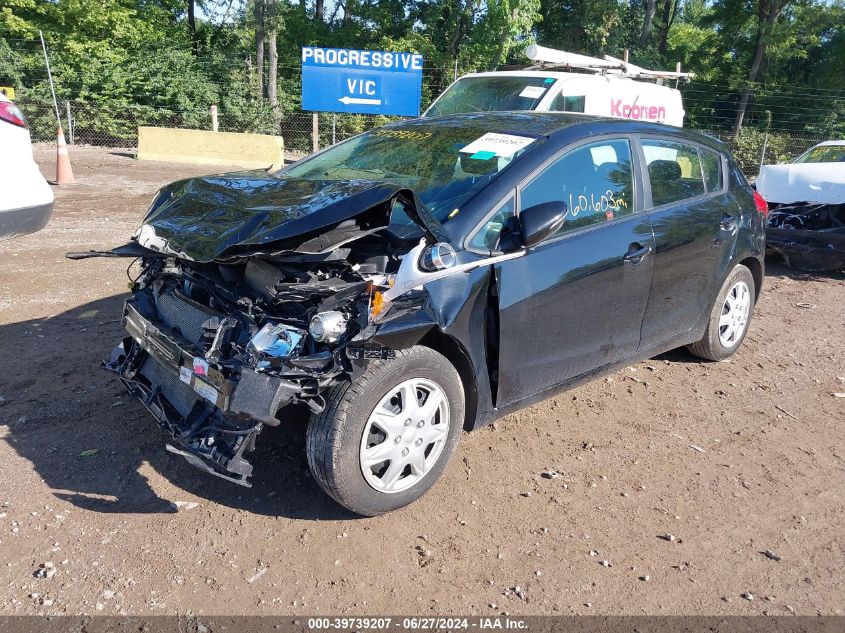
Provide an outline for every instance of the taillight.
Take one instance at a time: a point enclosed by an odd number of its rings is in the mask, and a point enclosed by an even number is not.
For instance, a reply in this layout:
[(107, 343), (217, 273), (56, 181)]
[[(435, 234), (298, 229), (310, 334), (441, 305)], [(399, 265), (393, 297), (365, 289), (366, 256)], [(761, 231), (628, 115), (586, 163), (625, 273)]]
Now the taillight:
[(756, 210), (765, 217), (767, 216), (769, 211), (767, 202), (763, 198), (757, 191), (754, 191), (753, 196), (755, 204)]
[(27, 128), (27, 123), (25, 117), (19, 108), (13, 103), (4, 101), (0, 101), (0, 119), (8, 122), (20, 127)]

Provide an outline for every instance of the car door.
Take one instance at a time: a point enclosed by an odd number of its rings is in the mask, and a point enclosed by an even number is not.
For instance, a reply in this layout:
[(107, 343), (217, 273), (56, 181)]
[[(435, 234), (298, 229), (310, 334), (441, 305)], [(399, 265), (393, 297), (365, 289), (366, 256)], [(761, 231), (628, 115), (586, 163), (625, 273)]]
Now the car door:
[(610, 138), (573, 147), (550, 161), (518, 189), (518, 205), (521, 210), (555, 200), (567, 205), (566, 220), (558, 232), (522, 256), (498, 264), (496, 268), (499, 312), (497, 407), (511, 404), (634, 353), (639, 345), (640, 328), (651, 282), (653, 237), (647, 217), (642, 213), (631, 141), (627, 138)]
[(640, 138), (645, 186), (644, 192), (655, 237), (654, 269), (649, 301), (643, 321), (641, 349), (649, 349), (676, 338), (690, 331), (709, 308), (720, 283), (725, 260), (730, 257), (739, 222), (739, 208), (727, 192), (722, 155), (688, 142), (658, 138)]

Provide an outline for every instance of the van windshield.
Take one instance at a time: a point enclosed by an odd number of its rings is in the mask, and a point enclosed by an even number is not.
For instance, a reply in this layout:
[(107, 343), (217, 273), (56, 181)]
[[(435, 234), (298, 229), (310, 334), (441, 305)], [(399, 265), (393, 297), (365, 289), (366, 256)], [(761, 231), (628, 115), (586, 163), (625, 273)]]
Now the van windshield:
[(540, 76), (535, 77), (513, 76), (482, 76), (462, 78), (448, 88), (426, 113), (425, 116), (437, 116), (469, 112), (533, 110), (555, 82), (554, 78)]

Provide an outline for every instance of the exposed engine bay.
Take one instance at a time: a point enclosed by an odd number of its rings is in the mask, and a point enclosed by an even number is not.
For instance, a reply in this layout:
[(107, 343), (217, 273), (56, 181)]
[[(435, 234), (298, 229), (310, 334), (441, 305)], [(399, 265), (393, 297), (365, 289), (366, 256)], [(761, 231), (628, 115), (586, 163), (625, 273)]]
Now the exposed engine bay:
[(317, 413), (325, 406), (320, 394), (338, 374), (352, 371), (351, 359), (390, 354), (390, 350), (365, 345), (366, 339), (356, 339), (385, 309), (383, 294), (400, 263), (396, 253), (372, 256), (364, 242), (354, 252), (345, 247), (323, 256), (296, 255), (248, 258), (234, 263), (200, 263), (174, 257), (142, 258), (142, 271), (134, 283), (133, 296), (127, 301), (123, 321), (129, 334), (108, 363), (178, 443), (170, 449), (191, 454), (198, 453), (222, 469), (215, 473), (243, 484), (252, 468), (243, 459), (244, 451), (252, 448), (263, 424), (278, 425), (277, 410), (288, 404), (301, 402)]

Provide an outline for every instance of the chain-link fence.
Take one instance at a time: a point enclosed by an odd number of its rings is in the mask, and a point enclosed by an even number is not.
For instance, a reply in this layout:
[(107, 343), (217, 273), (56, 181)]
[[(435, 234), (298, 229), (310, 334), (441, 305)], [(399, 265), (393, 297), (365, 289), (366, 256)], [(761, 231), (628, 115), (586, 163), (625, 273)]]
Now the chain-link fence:
[(768, 131), (749, 128), (744, 128), (738, 134), (730, 130), (699, 130), (705, 133), (720, 139), (729, 149), (745, 175), (750, 177), (758, 175), (761, 164), (769, 164), (787, 162), (796, 157), (811, 147), (820, 142), (828, 139), (823, 135), (812, 133), (773, 131)]
[[(59, 112), (68, 142), (111, 147), (133, 147), (137, 144), (138, 126), (151, 126), (212, 130), (211, 107), (214, 102), (187, 92), (178, 98), (154, 93), (128, 94), (110, 98), (99, 97), (95, 100), (59, 100)], [(283, 137), (286, 150), (296, 153), (311, 152), (313, 145), (313, 115), (299, 109), (301, 86), (299, 67), (280, 66), (278, 106), (274, 108), (266, 98), (256, 98), (249, 91), (255, 88), (251, 83), (234, 83), (218, 96), (218, 131), (270, 134)], [(27, 117), (34, 141), (54, 141), (56, 133), (56, 112), (52, 101), (43, 93), (32, 88), (45, 79), (37, 74), (23, 84), (17, 95), (16, 103)], [(318, 113), (319, 147), (323, 147), (370, 129), (401, 118), (396, 116)], [(423, 71), (422, 102), (423, 109), (458, 76), (459, 68), (426, 67)], [(162, 103), (165, 98), (191, 104), (180, 107)]]
[[(96, 105), (77, 101), (61, 104), (60, 112), (68, 143), (115, 147), (135, 147), (137, 143), (137, 130), (139, 126), (184, 127), (198, 129), (211, 129), (211, 111), (179, 111), (171, 109), (130, 104), (120, 108), (110, 104), (106, 115)], [(819, 134), (777, 131), (770, 132), (747, 128), (736, 134), (730, 129), (708, 129), (702, 131), (723, 141), (731, 151), (745, 173), (750, 176), (756, 175), (761, 164), (788, 161), (826, 138)], [(221, 111), (218, 115), (219, 131), (268, 133), (282, 136), (286, 151), (295, 156), (310, 153), (313, 146), (313, 119), (311, 113), (297, 112), (276, 115), (276, 119)], [(318, 118), (319, 147), (324, 147), (399, 118), (373, 115), (319, 113)], [(27, 116), (34, 141), (54, 141), (56, 132), (56, 115), (52, 105), (22, 102), (18, 103)]]
[[(98, 110), (98, 105), (76, 101), (62, 103), (59, 110), (66, 138), (69, 143), (111, 147), (136, 147), (139, 126), (152, 126), (199, 129), (212, 129), (211, 111), (182, 111), (165, 108), (134, 105), (117, 106), (110, 104), (107, 113)], [(311, 153), (313, 144), (313, 115), (306, 112), (295, 112), (267, 117), (252, 117), (218, 111), (218, 130), (225, 132), (247, 132), (279, 135), (283, 138), (285, 150), (295, 153)], [(319, 146), (324, 147), (399, 118), (374, 115), (318, 113)], [(52, 104), (30, 103), (20, 100), (18, 104), (28, 119), (33, 141), (54, 141), (56, 137), (56, 113)]]

